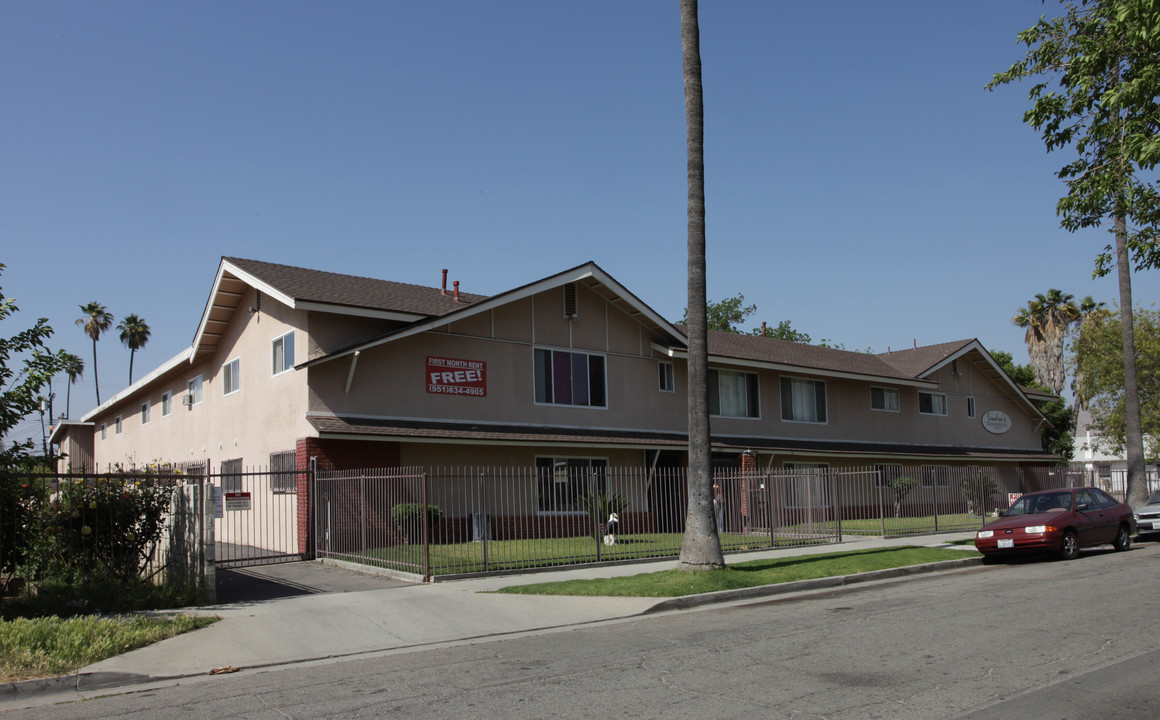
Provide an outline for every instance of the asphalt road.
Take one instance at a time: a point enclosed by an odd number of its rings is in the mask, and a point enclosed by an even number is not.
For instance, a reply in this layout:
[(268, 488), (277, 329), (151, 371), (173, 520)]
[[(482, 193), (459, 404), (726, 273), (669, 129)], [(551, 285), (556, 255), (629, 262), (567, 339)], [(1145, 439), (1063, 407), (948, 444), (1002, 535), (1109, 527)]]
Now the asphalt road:
[(990, 566), (804, 598), (672, 613), (524, 637), (235, 675), (65, 705), (12, 712), (4, 718), (272, 718), (580, 718), (603, 717), (676, 718), (824, 718), (828, 720), (980, 718), (1147, 718), (1160, 706), (1160, 657), (1153, 628), (1160, 596), (1160, 545), (1149, 543), (1125, 553), (1086, 550), (1077, 561)]

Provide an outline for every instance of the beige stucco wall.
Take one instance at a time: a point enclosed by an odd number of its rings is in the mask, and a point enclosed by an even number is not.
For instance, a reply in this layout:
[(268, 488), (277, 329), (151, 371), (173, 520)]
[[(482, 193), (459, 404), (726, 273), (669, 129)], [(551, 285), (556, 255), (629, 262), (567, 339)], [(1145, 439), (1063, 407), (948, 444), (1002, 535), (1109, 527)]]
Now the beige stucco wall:
[[(243, 309), (253, 305), (252, 290), (230, 322), (216, 352), (191, 364), (183, 364), (130, 394), (92, 418), (95, 424), (94, 454), (98, 469), (115, 464), (130, 466), (160, 461), (182, 464), (209, 461), (214, 469), (224, 460), (241, 459), (246, 466), (267, 466), (270, 453), (294, 450), (296, 438), (316, 434), (306, 421), (306, 372), (293, 370), (277, 375), (272, 375), (271, 341), (297, 328), (306, 328), (306, 314), (278, 304), (267, 297), (260, 313), (250, 314)], [(239, 358), (240, 390), (227, 396), (223, 391), (222, 365)], [(183, 404), (189, 379), (202, 375), (203, 401), (190, 407)], [(295, 361), (304, 361), (309, 343), (305, 330), (295, 330)], [(172, 414), (162, 415), (161, 398), (165, 390), (173, 393)], [(149, 423), (143, 423), (140, 409), (143, 402), (150, 405)], [(115, 417), (122, 416), (122, 433), (115, 433)], [(102, 440), (100, 426), (107, 423), (107, 433)]]

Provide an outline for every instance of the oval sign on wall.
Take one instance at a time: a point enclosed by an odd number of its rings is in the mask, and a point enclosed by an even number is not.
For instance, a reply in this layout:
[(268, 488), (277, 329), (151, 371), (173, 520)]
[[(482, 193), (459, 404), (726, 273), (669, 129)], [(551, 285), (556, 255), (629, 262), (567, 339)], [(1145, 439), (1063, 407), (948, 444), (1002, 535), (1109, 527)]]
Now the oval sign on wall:
[(986, 413), (982, 416), (981, 422), (985, 429), (994, 434), (1002, 434), (1008, 431), (1011, 427), (1011, 420), (1009, 416), (1001, 411), (994, 410)]

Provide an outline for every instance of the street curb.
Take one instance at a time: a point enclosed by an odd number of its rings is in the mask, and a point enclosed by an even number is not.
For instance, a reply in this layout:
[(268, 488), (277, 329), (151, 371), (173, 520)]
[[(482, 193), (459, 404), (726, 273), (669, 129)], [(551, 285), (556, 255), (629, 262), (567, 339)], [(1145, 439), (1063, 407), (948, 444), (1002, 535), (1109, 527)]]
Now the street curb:
[[(662, 612), (689, 609), (743, 600), (782, 596), (816, 590), (849, 586), (865, 583), (978, 566), (982, 566), (982, 557), (951, 560), (836, 577), (823, 578), (732, 590), (727, 590), (666, 599), (637, 614), (643, 616)], [(167, 676), (155, 676), (119, 672), (77, 673), (64, 676), (17, 681), (0, 685), (0, 704), (16, 701), (23, 697), (73, 694), (132, 687), (147, 684), (179, 681), (186, 678), (207, 677), (215, 673), (201, 671)], [(330, 655), (287, 662), (254, 665), (230, 670), (252, 670), (367, 654), (375, 651), (362, 651), (355, 653)], [(473, 639), (480, 639), (493, 636), (483, 635)], [(0, 706), (0, 714), (7, 709)]]
[(642, 614), (648, 614), (701, 607), (709, 605), (743, 600), (784, 595), (801, 592), (848, 586), (858, 584), (982, 565), (982, 557), (958, 559), (868, 572), (856, 574), (799, 581), (731, 590), (726, 590), (667, 599), (651, 607)]

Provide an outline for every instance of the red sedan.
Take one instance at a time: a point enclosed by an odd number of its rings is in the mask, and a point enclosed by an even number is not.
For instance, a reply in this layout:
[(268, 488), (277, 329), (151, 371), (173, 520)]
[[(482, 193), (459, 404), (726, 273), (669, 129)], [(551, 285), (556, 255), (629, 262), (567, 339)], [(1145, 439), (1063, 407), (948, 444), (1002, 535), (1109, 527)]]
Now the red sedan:
[(986, 525), (976, 533), (975, 548), (989, 558), (1018, 554), (1051, 552), (1063, 559), (1075, 559), (1081, 547), (1110, 544), (1118, 551), (1128, 550), (1136, 529), (1133, 511), (1127, 504), (1119, 502), (1100, 489), (1088, 487), (1050, 490), (1023, 495), (998, 519)]

